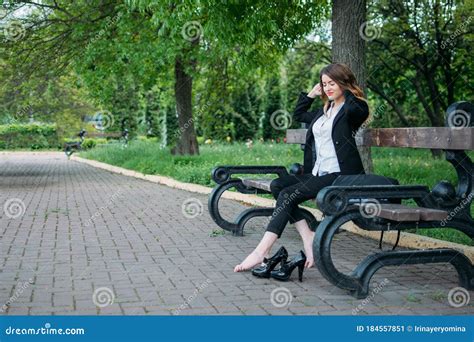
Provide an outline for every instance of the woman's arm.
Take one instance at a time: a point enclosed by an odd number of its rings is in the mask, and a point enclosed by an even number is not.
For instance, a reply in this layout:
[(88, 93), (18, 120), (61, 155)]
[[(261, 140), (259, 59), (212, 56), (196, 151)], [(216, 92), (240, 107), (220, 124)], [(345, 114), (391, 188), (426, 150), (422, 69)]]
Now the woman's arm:
[(294, 119), (299, 122), (310, 123), (311, 123), (317, 113), (317, 111), (313, 112), (308, 112), (311, 106), (314, 101), (314, 98), (309, 97), (305, 92), (301, 92), (294, 112), (293, 115)]
[(345, 109), (347, 112), (350, 123), (354, 129), (358, 129), (362, 124), (369, 116), (369, 109), (367, 103), (363, 100), (356, 97), (349, 89), (344, 90), (345, 104)]

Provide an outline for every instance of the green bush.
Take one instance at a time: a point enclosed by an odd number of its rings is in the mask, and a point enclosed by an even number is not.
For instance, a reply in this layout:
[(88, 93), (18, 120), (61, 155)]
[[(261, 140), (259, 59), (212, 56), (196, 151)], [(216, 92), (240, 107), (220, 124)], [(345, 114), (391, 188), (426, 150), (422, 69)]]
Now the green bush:
[(139, 141), (151, 142), (155, 142), (155, 143), (159, 141), (158, 137), (149, 137), (142, 135), (140, 135), (135, 138)]
[(96, 139), (92, 139), (94, 140), (96, 145), (101, 145), (109, 143), (107, 142), (109, 141), (105, 138), (94, 138)]
[(97, 144), (97, 143), (96, 139), (92, 139), (86, 138), (82, 144), (82, 148), (87, 149), (94, 148)]
[(0, 125), (0, 149), (30, 149), (34, 150), (43, 149), (54, 149), (61, 148), (61, 144), (58, 138), (56, 126), (55, 124), (36, 123), (30, 124), (18, 124)]

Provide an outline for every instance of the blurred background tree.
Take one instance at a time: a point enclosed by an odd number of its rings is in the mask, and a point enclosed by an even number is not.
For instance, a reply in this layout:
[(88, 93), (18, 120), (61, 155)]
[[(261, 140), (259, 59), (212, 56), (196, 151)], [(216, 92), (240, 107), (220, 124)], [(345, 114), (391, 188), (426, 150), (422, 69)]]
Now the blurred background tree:
[[(210, 2), (141, 0), (58, 1), (4, 1), (0, 11), (1, 38), (0, 55), (0, 122), (56, 122), (61, 137), (71, 137), (98, 113), (109, 113), (113, 117), (106, 130), (115, 131), (127, 128), (131, 133), (159, 140), (158, 148), (166, 147), (176, 154), (199, 154), (198, 143), (208, 139), (227, 141), (283, 138), (287, 126), (300, 127), (299, 123), (291, 122), (291, 114), (300, 91), (307, 91), (318, 81), (319, 69), (334, 60), (349, 63), (365, 86), (372, 111), (371, 126), (384, 127), (411, 126), (442, 126), (444, 109), (454, 101), (472, 99), (473, 62), (469, 55), (472, 45), (473, 23), (471, 2), (442, 0), (404, 1), (400, 0), (356, 1), (345, 7), (338, 1), (296, 1), (283, 4), (278, 1), (214, 1)], [(360, 25), (359, 30), (342, 28), (341, 18), (357, 10), (359, 14), (352, 25)], [(281, 115), (286, 125), (275, 128), (274, 118)], [(357, 37), (357, 47), (347, 46), (347, 40), (353, 41)]]

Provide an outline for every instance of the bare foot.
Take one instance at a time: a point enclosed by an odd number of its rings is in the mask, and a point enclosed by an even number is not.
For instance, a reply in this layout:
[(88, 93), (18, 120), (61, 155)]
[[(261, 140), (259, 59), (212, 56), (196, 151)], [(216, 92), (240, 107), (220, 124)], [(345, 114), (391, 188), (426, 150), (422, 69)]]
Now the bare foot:
[(312, 268), (314, 265), (314, 260), (312, 260), (308, 259), (308, 256), (307, 259), (307, 260), (305, 264), (305, 268)]
[(261, 254), (255, 250), (253, 252), (249, 254), (241, 264), (235, 266), (234, 271), (235, 272), (240, 272), (248, 270), (252, 268), (257, 265), (262, 263), (264, 258), (262, 254)]
[(305, 265), (306, 268), (310, 268), (314, 266), (314, 258), (313, 253), (312, 238), (308, 243), (304, 243), (304, 250), (307, 259)]
[(305, 253), (307, 259), (305, 263), (305, 268), (309, 268), (313, 267), (314, 263), (313, 250), (313, 243), (315, 232), (311, 231), (306, 221), (302, 220), (295, 223), (295, 226), (299, 233), (302, 239)]

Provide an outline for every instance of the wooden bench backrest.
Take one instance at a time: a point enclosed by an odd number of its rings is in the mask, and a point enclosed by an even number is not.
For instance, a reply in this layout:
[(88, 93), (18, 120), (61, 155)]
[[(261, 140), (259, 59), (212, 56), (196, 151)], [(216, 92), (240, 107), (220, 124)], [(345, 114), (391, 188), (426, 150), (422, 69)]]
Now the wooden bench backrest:
[[(437, 127), (420, 127), (416, 128), (393, 128), (363, 129), (356, 137), (356, 141), (359, 146), (374, 147), (405, 147), (435, 149), (456, 150), (474, 150), (474, 128), (459, 128)], [(305, 129), (287, 129), (286, 143), (300, 144), (304, 144), (307, 130)]]
[[(357, 145), (365, 147), (404, 147), (434, 149), (455, 150), (474, 150), (474, 117), (474, 106), (468, 102), (457, 102), (448, 107), (445, 121), (447, 127), (422, 127), (400, 128), (385, 128), (363, 129), (355, 136)], [(286, 136), (286, 143), (305, 144), (306, 129), (288, 129)]]
[(111, 137), (115, 137), (117, 138), (122, 137), (122, 132), (87, 132), (86, 137), (102, 138)]

